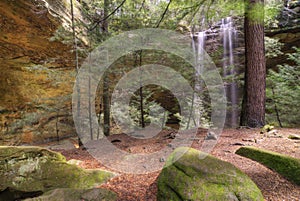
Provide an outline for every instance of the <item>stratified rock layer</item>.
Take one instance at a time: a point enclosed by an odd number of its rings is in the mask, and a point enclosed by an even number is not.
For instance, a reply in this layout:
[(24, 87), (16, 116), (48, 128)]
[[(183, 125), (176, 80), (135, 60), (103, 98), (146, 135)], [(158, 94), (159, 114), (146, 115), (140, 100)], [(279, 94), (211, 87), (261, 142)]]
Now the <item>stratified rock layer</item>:
[[(1, 72), (0, 77), (0, 145), (17, 145), (22, 143), (31, 144), (54, 139), (57, 137), (64, 137), (71, 136), (76, 134), (72, 118), (71, 107), (71, 97), (75, 75), (75, 64), (74, 53), (72, 43), (72, 35), (70, 31), (71, 18), (69, 0), (20, 0), (16, 1), (8, 0), (0, 0), (0, 68)], [(76, 22), (82, 18), (79, 10), (80, 6), (78, 2), (74, 1), (74, 10)]]

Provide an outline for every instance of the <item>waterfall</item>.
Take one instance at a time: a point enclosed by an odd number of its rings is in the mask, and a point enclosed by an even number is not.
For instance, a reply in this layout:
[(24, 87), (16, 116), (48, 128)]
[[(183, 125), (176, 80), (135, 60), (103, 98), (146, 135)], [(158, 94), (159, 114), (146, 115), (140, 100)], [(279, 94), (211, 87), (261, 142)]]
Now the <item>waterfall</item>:
[[(223, 43), (223, 74), (224, 78), (228, 77), (230, 78), (236, 74), (234, 56), (233, 52), (235, 43), (236, 43), (237, 39), (237, 32), (233, 25), (232, 17), (228, 17), (223, 19), (222, 18), (221, 31)], [(227, 80), (227, 82), (225, 86), (226, 88), (226, 94), (228, 102), (230, 107), (228, 108), (226, 124), (231, 127), (235, 127), (238, 126), (238, 120), (239, 116), (238, 111), (238, 86), (234, 79), (232, 78), (232, 80), (231, 81)]]
[(196, 72), (195, 73), (195, 91), (199, 93), (203, 88), (203, 84), (204, 84), (201, 78), (201, 75), (204, 71), (204, 62), (205, 56), (204, 58), (205, 52), (205, 47), (206, 33), (204, 32), (199, 32), (194, 35), (192, 35), (192, 45), (193, 51), (195, 55)]
[(198, 32), (197, 36), (196, 37), (197, 42), (195, 44), (195, 39), (193, 39), (193, 46), (194, 52), (196, 56), (196, 65), (197, 63), (196, 70), (197, 68), (196, 74), (196, 78), (195, 89), (198, 91), (202, 90), (201, 89), (201, 75), (203, 72), (204, 65), (205, 43), (206, 36), (205, 32)]
[[(196, 66), (195, 77), (195, 81), (194, 88), (195, 92), (192, 105), (192, 108), (196, 110), (197, 111), (196, 113), (192, 115), (193, 121), (196, 126), (198, 126), (203, 122), (200, 122), (201, 116), (202, 115), (200, 110), (199, 109), (199, 105), (203, 104), (202, 103), (201, 98), (201, 94), (204, 87), (204, 83), (202, 78), (201, 77), (204, 71), (205, 53), (205, 47), (206, 33), (204, 32), (199, 32), (197, 34), (193, 35), (192, 36), (192, 45), (193, 51), (195, 55), (195, 62)], [(192, 121), (190, 118), (189, 122)]]
[[(192, 47), (195, 54), (197, 72), (195, 72), (195, 91), (200, 94), (205, 86), (201, 77), (204, 71), (204, 64), (205, 46), (209, 47), (213, 46), (211, 44), (216, 37), (221, 37), (222, 43), (219, 45), (223, 45), (223, 51), (221, 67), (223, 72), (224, 81), (228, 105), (226, 120), (226, 126), (231, 127), (237, 127), (239, 120), (239, 111), (238, 107), (239, 103), (238, 89), (238, 85), (234, 79), (237, 72), (235, 65), (234, 49), (237, 45), (237, 35), (237, 31), (234, 26), (233, 21), (231, 17), (226, 18), (222, 19), (220, 29), (216, 32), (210, 29), (205, 31), (198, 32), (192, 35)], [(197, 102), (197, 97), (193, 99)]]

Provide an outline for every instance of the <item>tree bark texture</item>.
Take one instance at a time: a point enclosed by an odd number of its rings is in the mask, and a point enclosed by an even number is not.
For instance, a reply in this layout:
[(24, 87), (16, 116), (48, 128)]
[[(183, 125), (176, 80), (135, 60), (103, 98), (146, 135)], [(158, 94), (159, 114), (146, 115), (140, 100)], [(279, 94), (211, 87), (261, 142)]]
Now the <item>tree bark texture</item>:
[[(246, 57), (245, 66), (245, 78), (244, 93), (241, 118), (240, 122), (241, 126), (256, 127), (262, 127), (265, 123), (265, 110), (266, 88), (266, 63), (265, 58), (264, 35), (264, 24), (262, 18), (252, 13), (264, 12), (263, 7), (264, 0), (246, 0), (246, 9), (244, 25), (245, 33), (245, 59)], [(263, 16), (263, 13), (260, 13), (259, 16)]]

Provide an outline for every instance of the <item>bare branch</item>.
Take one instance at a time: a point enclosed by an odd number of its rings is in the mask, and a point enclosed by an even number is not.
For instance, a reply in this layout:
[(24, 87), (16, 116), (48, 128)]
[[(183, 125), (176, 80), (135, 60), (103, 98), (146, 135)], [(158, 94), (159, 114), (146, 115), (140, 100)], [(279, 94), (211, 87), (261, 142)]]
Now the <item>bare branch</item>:
[(159, 21), (156, 27), (157, 29), (159, 27), (165, 16), (167, 12), (172, 1), (173, 0), (169, 0), (169, 2), (166, 8), (165, 9), (163, 14), (162, 15), (162, 16)]
[(98, 20), (99, 21), (93, 22), (95, 23), (93, 27), (90, 29), (88, 30), (90, 31), (94, 30), (97, 26), (97, 25), (106, 20), (111, 16), (120, 8), (121, 8), (126, 1), (127, 0), (123, 0), (120, 5), (116, 7), (113, 11), (102, 19)]

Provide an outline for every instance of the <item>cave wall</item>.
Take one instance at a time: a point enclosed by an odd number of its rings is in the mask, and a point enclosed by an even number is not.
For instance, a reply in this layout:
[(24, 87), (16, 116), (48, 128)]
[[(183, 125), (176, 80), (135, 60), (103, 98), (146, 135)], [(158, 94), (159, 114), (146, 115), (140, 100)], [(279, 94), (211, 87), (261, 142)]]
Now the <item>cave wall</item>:
[[(74, 55), (72, 49), (72, 42), (68, 41), (61, 41), (59, 37), (59, 30), (70, 30), (70, 6), (67, 0), (0, 0), (0, 7), (0, 106), (0, 145), (12, 145), (25, 143), (30, 144), (54, 139), (58, 136), (61, 138), (67, 136), (71, 136), (76, 134), (73, 124), (71, 109), (71, 97), (72, 89), (75, 77), (74, 60)], [(75, 4), (75, 16), (77, 21), (82, 19), (81, 17), (79, 4)]]

